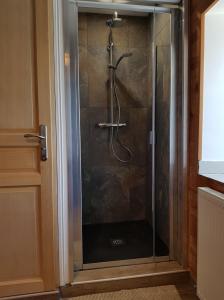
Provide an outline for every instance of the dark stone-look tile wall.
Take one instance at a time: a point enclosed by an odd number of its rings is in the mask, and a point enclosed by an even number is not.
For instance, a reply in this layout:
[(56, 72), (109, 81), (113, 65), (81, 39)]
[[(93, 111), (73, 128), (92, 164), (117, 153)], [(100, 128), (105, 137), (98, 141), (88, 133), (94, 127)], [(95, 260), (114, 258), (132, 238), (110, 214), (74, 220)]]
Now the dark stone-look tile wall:
[(147, 219), (151, 222), (151, 162), (150, 158), (151, 148), (149, 144), (149, 132), (151, 128), (151, 49), (149, 19), (140, 17), (124, 17), (124, 21), (121, 27), (113, 29), (115, 59), (125, 52), (133, 52), (133, 57), (123, 60), (117, 73), (118, 93), (121, 104), (121, 122), (128, 122), (128, 127), (120, 130), (120, 138), (127, 146), (131, 148), (134, 154), (133, 160), (127, 164), (123, 164), (115, 160), (112, 156), (109, 149), (109, 136), (108, 131), (96, 127), (96, 123), (108, 121), (109, 117), (108, 61), (107, 43), (109, 30), (105, 23), (108, 16), (93, 14), (85, 14), (79, 13), (79, 53), (80, 75), (81, 121), (82, 163), (83, 193), (83, 220), (84, 224), (116, 222)]

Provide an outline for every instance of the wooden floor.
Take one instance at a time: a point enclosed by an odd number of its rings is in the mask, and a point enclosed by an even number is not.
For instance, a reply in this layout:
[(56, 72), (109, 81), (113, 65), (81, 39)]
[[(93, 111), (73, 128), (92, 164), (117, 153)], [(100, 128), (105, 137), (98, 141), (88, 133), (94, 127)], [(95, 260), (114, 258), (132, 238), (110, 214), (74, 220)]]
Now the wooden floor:
[(134, 299), (145, 299), (162, 300), (166, 299), (178, 300), (182, 299), (183, 300), (199, 300), (196, 295), (194, 286), (191, 284), (180, 285), (182, 286), (173, 286), (175, 285), (153, 287), (136, 289), (130, 290), (125, 290), (102, 294), (92, 295), (78, 297), (66, 298), (63, 299), (67, 300), (83, 300), (87, 299), (98, 300), (106, 300), (117, 299), (121, 300)]
[(181, 299), (186, 300), (199, 300), (199, 299), (196, 295), (196, 288), (194, 284), (190, 279), (188, 283), (180, 284), (175, 285), (181, 297)]

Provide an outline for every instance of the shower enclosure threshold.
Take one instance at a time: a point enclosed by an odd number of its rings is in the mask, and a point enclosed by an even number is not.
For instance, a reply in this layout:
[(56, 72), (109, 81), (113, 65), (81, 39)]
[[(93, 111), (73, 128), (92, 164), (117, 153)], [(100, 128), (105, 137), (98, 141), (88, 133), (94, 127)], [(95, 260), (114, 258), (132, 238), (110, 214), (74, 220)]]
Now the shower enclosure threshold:
[(62, 296), (66, 298), (97, 293), (117, 291), (123, 289), (128, 289), (146, 287), (164, 285), (184, 284), (190, 281), (189, 271), (185, 269), (175, 261), (166, 262), (152, 263), (130, 266), (115, 267), (92, 270), (79, 271), (74, 273), (74, 279), (70, 286), (61, 287)]
[(136, 265), (149, 264), (164, 262), (169, 262), (170, 260), (169, 256), (165, 256), (159, 257), (160, 256), (156, 257), (140, 258), (135, 259), (119, 260), (115, 261), (111, 261), (95, 263), (83, 264), (83, 270), (104, 269), (102, 268), (119, 267), (132, 266)]
[(180, 264), (175, 261), (169, 261), (167, 262), (158, 262), (144, 263), (131, 266), (132, 265), (122, 266), (117, 266), (92, 270), (86, 270), (78, 271), (74, 272), (74, 284), (82, 284), (90, 282), (98, 282), (108, 280), (112, 280), (126, 278), (133, 278), (153, 275), (154, 274), (163, 274), (173, 272), (180, 272), (184, 270)]

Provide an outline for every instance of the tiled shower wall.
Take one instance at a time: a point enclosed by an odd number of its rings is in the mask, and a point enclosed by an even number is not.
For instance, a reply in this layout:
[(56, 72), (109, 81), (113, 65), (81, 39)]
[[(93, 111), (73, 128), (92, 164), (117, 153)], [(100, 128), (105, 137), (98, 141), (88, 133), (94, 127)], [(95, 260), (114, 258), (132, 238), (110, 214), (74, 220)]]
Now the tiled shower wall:
[(121, 105), (121, 122), (128, 122), (127, 128), (120, 129), (120, 139), (133, 151), (134, 155), (130, 163), (123, 164), (117, 161), (111, 154), (109, 148), (109, 129), (101, 129), (96, 127), (96, 123), (109, 121), (108, 56), (107, 48), (109, 29), (106, 25), (107, 16), (98, 14), (87, 14), (79, 13), (79, 41), (81, 117), (82, 165), (83, 203), (83, 224), (107, 223), (147, 219), (151, 222), (151, 190), (150, 186), (151, 180), (151, 147), (149, 143), (149, 132), (151, 128), (151, 100), (152, 96), (151, 81), (151, 48), (149, 19), (145, 17), (124, 17), (122, 26), (113, 29), (115, 59), (125, 52), (133, 52), (132, 57), (126, 58), (121, 64), (117, 72), (118, 82), (118, 93)]

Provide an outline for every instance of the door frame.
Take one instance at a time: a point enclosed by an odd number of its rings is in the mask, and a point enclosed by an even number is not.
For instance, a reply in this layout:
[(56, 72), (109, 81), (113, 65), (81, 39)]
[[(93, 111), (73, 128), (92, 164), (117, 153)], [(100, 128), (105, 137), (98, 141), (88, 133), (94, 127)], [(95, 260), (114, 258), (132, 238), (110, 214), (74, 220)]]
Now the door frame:
[[(76, 26), (69, 26), (69, 15), (73, 13), (74, 5), (75, 1), (69, 0), (54, 0), (54, 45), (55, 67), (55, 87), (56, 109), (57, 149), (58, 210), (59, 240), (59, 259), (60, 285), (63, 286), (73, 281), (74, 247), (73, 243), (75, 234), (73, 219), (75, 218), (73, 212), (77, 213), (77, 219), (81, 213), (81, 206), (74, 202), (74, 193), (78, 194), (78, 200), (81, 204), (81, 187), (80, 185), (81, 167), (80, 163), (71, 164), (80, 154), (80, 145), (75, 150), (71, 147), (72, 138), (80, 144), (80, 136), (74, 136), (74, 129), (72, 133), (72, 120), (75, 124), (75, 130), (79, 124), (79, 114), (75, 116), (75, 120), (68, 119), (68, 112), (70, 111), (73, 104), (72, 97), (79, 100), (79, 86), (77, 85), (78, 63), (78, 55), (75, 49), (78, 38), (74, 28)], [(182, 119), (179, 125), (178, 143), (181, 148), (181, 155), (177, 156), (178, 164), (178, 180), (181, 184), (178, 189), (178, 193), (180, 200), (178, 207), (178, 219), (183, 218), (179, 228), (171, 229), (177, 231), (177, 236), (183, 233), (184, 236), (173, 246), (180, 252), (186, 248), (186, 218), (187, 214), (186, 205), (187, 167), (187, 121), (188, 117), (187, 94), (187, 62), (188, 46), (187, 42), (188, 38), (187, 31), (187, 1), (184, 1), (184, 11), (182, 20), (183, 28), (183, 37), (182, 44), (183, 54), (181, 59), (183, 67), (182, 72), (182, 77), (183, 83), (181, 91), (182, 95), (181, 111)], [(183, 254), (173, 253), (173, 258), (179, 261), (182, 265), (186, 266), (187, 252)], [(71, 46), (77, 58), (76, 63), (70, 61)], [(78, 247), (75, 252), (79, 256), (82, 245), (81, 237), (78, 237)], [(69, 38), (72, 35), (76, 43), (70, 43)], [(72, 179), (75, 173), (76, 179), (75, 186)], [(82, 219), (78, 221), (80, 229)], [(83, 263), (79, 257), (79, 264)]]
[(55, 116), (56, 138), (56, 164), (57, 184), (58, 230), (58, 241), (59, 263), (59, 285), (63, 286), (67, 284), (71, 281), (71, 272), (69, 266), (70, 257), (69, 256), (69, 226), (68, 195), (68, 177), (67, 164), (63, 162), (67, 162), (67, 149), (66, 126), (65, 88), (64, 60), (63, 21), (62, 0), (54, 0), (53, 3), (53, 35), (54, 59), (55, 103)]

